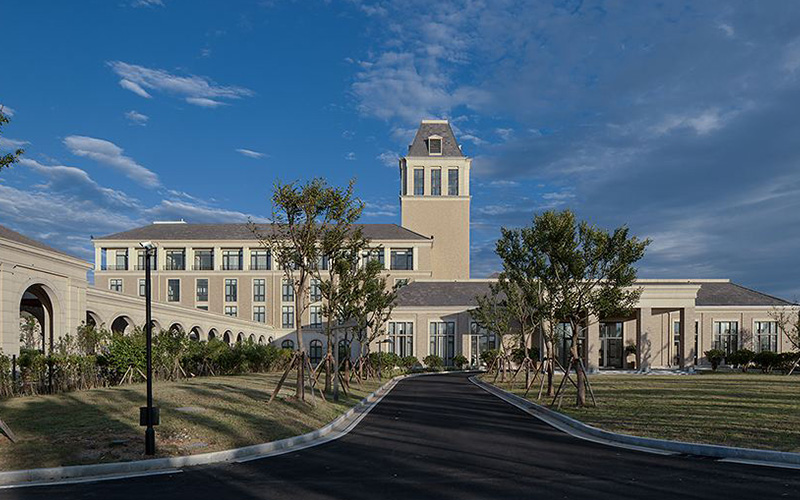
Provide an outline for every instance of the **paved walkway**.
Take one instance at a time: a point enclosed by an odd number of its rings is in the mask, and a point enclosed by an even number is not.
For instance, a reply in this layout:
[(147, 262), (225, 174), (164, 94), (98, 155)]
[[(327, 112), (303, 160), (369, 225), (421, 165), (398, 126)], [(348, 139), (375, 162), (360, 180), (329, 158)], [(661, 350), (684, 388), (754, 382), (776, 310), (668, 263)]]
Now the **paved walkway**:
[(470, 383), (465, 375), (444, 375), (413, 378), (400, 383), (350, 434), (336, 441), (294, 453), (246, 463), (199, 467), (177, 474), (96, 483), (3, 490), (0, 498), (38, 499), (75, 498), (156, 500), (161, 499), (338, 499), (361, 500), (392, 499), (591, 499), (620, 498), (675, 499), (800, 498), (800, 471), (749, 466), (688, 457), (668, 457), (592, 444), (560, 433)]

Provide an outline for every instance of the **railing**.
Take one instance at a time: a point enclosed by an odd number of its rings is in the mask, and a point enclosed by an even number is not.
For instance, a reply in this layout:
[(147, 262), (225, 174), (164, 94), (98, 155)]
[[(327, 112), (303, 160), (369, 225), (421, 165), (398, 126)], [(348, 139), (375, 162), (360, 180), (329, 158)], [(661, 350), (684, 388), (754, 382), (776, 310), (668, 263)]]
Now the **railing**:
[(122, 266), (118, 265), (106, 265), (101, 268), (101, 271), (125, 271), (129, 270), (127, 265)]
[(194, 265), (192, 266), (192, 270), (197, 271), (214, 271), (214, 267), (212, 263), (211, 265)]

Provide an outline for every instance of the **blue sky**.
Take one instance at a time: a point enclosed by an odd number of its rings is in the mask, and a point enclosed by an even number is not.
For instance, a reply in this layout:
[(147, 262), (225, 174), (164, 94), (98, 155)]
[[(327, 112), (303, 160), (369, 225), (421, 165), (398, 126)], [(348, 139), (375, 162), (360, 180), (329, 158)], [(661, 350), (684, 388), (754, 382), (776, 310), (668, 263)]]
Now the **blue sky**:
[(367, 203), (364, 222), (399, 222), (397, 156), (404, 152), (421, 118), (448, 117), (473, 164), (472, 250), (473, 276), (484, 276), (499, 268), (492, 249), (500, 227), (525, 225), (537, 210), (572, 207), (582, 217), (608, 228), (627, 223), (635, 234), (654, 239), (640, 270), (643, 277), (729, 277), (740, 283), (789, 298), (800, 297), (800, 120), (800, 2), (747, 2), (439, 1), (260, 1), (101, 0), (83, 3), (5, 0), (0, 6), (4, 29), (0, 63), (0, 102), (13, 119), (3, 134), (0, 150), (23, 144), (26, 160), (0, 175), (0, 223), (90, 260), (90, 238), (159, 220), (183, 218), (191, 222), (225, 222), (267, 216), (272, 182), (322, 175), (339, 185), (356, 176), (358, 193)]

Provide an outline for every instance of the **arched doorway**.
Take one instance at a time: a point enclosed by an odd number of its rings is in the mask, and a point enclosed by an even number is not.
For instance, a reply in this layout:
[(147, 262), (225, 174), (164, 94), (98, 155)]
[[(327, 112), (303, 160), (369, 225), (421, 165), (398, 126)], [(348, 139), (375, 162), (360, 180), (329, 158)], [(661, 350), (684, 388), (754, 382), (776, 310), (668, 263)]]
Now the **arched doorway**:
[(263, 345), (265, 344), (265, 337), (262, 335), (260, 335), (258, 340), (258, 344)]
[(49, 352), (53, 349), (55, 325), (55, 312), (53, 300), (44, 285), (36, 284), (27, 288), (23, 294), (20, 303), (20, 333), (26, 348), (37, 349), (43, 352)]
[(115, 333), (126, 334), (132, 333), (134, 327), (134, 323), (132, 319), (126, 316), (119, 316), (112, 322), (111, 327), (111, 331)]

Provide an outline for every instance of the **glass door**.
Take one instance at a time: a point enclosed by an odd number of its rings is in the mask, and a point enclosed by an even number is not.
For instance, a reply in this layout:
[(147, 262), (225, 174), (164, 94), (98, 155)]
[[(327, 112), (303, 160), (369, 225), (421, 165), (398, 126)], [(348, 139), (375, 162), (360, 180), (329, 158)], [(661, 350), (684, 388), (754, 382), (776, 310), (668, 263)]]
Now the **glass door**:
[(600, 331), (601, 345), (599, 355), (599, 366), (603, 368), (622, 368), (623, 356), (623, 324), (619, 322), (602, 323)]

